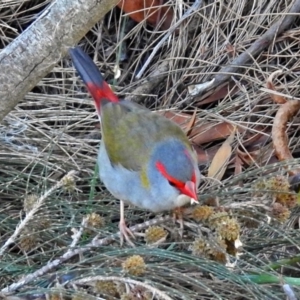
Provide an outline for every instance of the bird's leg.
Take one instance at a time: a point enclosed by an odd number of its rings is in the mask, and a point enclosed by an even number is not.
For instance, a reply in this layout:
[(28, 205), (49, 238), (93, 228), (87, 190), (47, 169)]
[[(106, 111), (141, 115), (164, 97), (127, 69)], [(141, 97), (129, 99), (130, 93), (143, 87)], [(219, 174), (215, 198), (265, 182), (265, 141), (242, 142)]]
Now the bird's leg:
[(127, 226), (125, 222), (124, 211), (124, 203), (121, 199), (120, 202), (120, 220), (119, 224), (120, 236), (120, 241), (121, 247), (125, 238), (126, 241), (130, 246), (135, 247), (134, 243), (131, 240), (129, 236), (130, 235), (134, 240), (135, 238), (135, 237), (133, 233)]
[(180, 207), (178, 207), (174, 209), (173, 214), (173, 219), (175, 223), (177, 219), (180, 225), (179, 232), (179, 234), (182, 239), (183, 235), (183, 230), (184, 226), (183, 215), (184, 208)]

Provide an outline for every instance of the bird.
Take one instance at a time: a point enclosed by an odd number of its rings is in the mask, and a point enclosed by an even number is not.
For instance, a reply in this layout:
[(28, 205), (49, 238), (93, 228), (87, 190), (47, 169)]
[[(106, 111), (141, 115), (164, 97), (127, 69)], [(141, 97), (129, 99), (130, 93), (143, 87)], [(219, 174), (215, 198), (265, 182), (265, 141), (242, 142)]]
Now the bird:
[(120, 200), (120, 218), (119, 225), (121, 246), (125, 238), (128, 244), (135, 247), (131, 239), (135, 237), (131, 230), (127, 227), (124, 212), (124, 203), (129, 204), (151, 211), (155, 213), (174, 210), (190, 203), (198, 203), (197, 190), (200, 180), (200, 172), (198, 166), (196, 153), (183, 130), (174, 122), (138, 104), (125, 99), (121, 100), (111, 89), (104, 79), (95, 63), (80, 47), (69, 48), (69, 53), (76, 70), (92, 97), (100, 121), (102, 134), (100, 146), (97, 159), (100, 179), (108, 191), (115, 197)]

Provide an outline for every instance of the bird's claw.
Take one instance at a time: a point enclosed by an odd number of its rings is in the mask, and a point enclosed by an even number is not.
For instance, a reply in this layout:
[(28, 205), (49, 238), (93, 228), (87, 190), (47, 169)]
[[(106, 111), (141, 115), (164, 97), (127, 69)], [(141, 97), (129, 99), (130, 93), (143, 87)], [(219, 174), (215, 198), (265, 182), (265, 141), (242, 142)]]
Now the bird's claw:
[[(134, 243), (131, 240), (131, 239), (132, 238), (135, 239), (134, 233), (129, 229), (125, 223), (120, 221), (119, 225), (120, 235), (120, 245), (122, 246), (125, 239), (128, 244), (132, 247), (135, 247)], [(129, 235), (131, 237), (130, 239)]]

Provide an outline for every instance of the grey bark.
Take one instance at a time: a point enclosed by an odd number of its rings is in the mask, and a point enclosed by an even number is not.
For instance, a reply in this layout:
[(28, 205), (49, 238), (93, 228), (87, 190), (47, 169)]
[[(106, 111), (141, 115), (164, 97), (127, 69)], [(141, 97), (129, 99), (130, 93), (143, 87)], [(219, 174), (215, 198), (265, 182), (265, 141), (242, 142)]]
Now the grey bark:
[(73, 46), (87, 33), (89, 29), (117, 4), (121, 0), (56, 0), (39, 16), (37, 20), (10, 44), (0, 52), (0, 122), (14, 107), (46, 74), (50, 72), (55, 65), (66, 53), (69, 47)]

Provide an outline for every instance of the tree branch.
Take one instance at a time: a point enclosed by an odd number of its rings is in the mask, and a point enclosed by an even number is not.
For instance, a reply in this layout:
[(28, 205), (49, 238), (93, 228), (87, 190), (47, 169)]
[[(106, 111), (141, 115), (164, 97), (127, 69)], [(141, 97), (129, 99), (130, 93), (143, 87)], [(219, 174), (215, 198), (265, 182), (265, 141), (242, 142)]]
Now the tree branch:
[(0, 53), (0, 122), (29, 91), (48, 73), (67, 51), (70, 46), (72, 46), (82, 38), (95, 23), (99, 20), (119, 2), (118, 0), (56, 0), (41, 14), (33, 24), (29, 27)]

